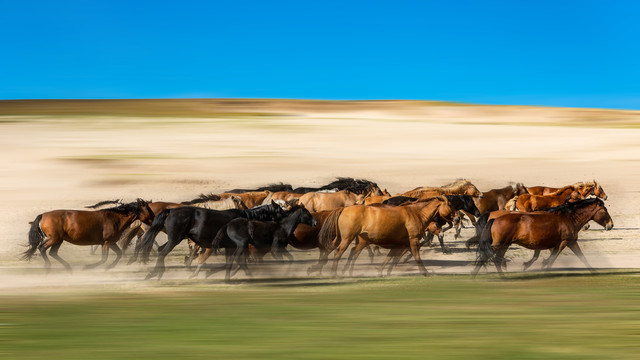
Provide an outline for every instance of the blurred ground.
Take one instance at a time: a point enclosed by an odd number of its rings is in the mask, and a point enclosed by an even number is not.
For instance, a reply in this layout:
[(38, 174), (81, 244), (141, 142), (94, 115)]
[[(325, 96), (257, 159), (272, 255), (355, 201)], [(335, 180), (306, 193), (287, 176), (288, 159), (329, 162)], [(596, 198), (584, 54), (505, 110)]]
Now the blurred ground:
[[(613, 231), (603, 232), (594, 223), (591, 230), (581, 234), (581, 245), (591, 263), (598, 268), (637, 268), (640, 257), (638, 200), (640, 196), (640, 111), (492, 106), (410, 101), (346, 102), (278, 100), (108, 100), (102, 101), (0, 101), (0, 158), (0, 291), (18, 293), (48, 289), (54, 284), (69, 286), (133, 283), (139, 286), (148, 266), (122, 264), (111, 272), (98, 269), (85, 273), (81, 265), (96, 261), (87, 248), (64, 244), (59, 253), (74, 266), (74, 274), (68, 275), (59, 267), (46, 277), (39, 257), (29, 264), (18, 260), (27, 240), (28, 222), (44, 211), (63, 208), (78, 209), (101, 200), (123, 198), (128, 202), (138, 197), (155, 200), (180, 201), (195, 198), (199, 193), (219, 192), (230, 188), (258, 186), (281, 181), (298, 186), (325, 184), (337, 176), (368, 178), (394, 194), (422, 185), (439, 186), (459, 178), (468, 178), (483, 191), (517, 182), (533, 185), (560, 186), (578, 181), (599, 180), (609, 196), (607, 206), (616, 224)], [(436, 249), (423, 249), (427, 268), (438, 273), (467, 273), (474, 254), (463, 250), (462, 242), (473, 233), (469, 228), (457, 242), (449, 232), (444, 239), (454, 252), (446, 256)], [(317, 256), (317, 252), (293, 252), (297, 260), (289, 274), (272, 263), (259, 270), (256, 277), (306, 276), (306, 268)], [(188, 274), (180, 267), (185, 245), (169, 258), (166, 278), (186, 280)], [(511, 260), (510, 271), (517, 271), (531, 252), (515, 248), (507, 252)], [(557, 268), (583, 268), (572, 253), (567, 252), (555, 263)], [(375, 274), (365, 253), (356, 268), (355, 276)], [(416, 267), (410, 263), (395, 269), (394, 274), (416, 274)], [(221, 272), (210, 278), (222, 279)]]

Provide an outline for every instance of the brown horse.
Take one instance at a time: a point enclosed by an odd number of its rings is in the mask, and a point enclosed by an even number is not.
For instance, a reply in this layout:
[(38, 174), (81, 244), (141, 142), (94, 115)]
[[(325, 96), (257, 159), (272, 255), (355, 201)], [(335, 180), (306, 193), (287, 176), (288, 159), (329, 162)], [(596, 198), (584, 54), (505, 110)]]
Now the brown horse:
[(526, 212), (546, 210), (563, 204), (569, 201), (572, 202), (585, 198), (579, 192), (574, 190), (576, 188), (570, 185), (548, 195), (536, 195), (524, 194), (517, 197), (515, 203), (517, 210)]
[(307, 193), (300, 197), (299, 200), (300, 204), (304, 205), (310, 212), (317, 212), (330, 210), (334, 210), (340, 207), (351, 206), (362, 202), (368, 195), (362, 194), (357, 194), (344, 189), (340, 191), (331, 193), (313, 192)]
[(579, 232), (588, 221), (593, 220), (608, 230), (613, 229), (613, 222), (602, 200), (598, 198), (592, 198), (560, 206), (548, 212), (522, 213), (518, 212), (505, 214), (494, 219), (488, 221), (480, 236), (476, 266), (473, 272), (474, 277), (480, 269), (492, 258), (499, 273), (503, 276), (502, 267), (504, 260), (504, 255), (512, 243), (534, 250), (552, 249), (551, 256), (546, 261), (546, 270), (550, 269), (559, 254), (565, 247), (569, 247), (589, 269), (593, 270), (584, 256), (577, 242)]
[(483, 192), (483, 197), (474, 199), (477, 207), (481, 214), (487, 212), (500, 210), (504, 210), (508, 200), (516, 196), (528, 193), (527, 192), (527, 188), (521, 183), (517, 183), (515, 187), (510, 185), (505, 187), (491, 190)]
[(425, 199), (436, 196), (443, 195), (468, 195), (473, 197), (482, 198), (483, 194), (478, 188), (469, 181), (464, 179), (459, 179), (452, 183), (438, 187), (419, 187), (399, 195), (421, 199)]
[(332, 271), (333, 277), (337, 276), (337, 269), (340, 258), (352, 242), (358, 238), (354, 254), (356, 257), (359, 252), (370, 244), (375, 244), (391, 250), (380, 268), (380, 275), (383, 269), (390, 260), (394, 259), (388, 271), (389, 274), (406, 248), (410, 248), (420, 272), (424, 275), (428, 273), (421, 261), (419, 250), (419, 244), (427, 226), (431, 222), (438, 216), (451, 222), (456, 210), (450, 206), (446, 197), (440, 196), (429, 200), (396, 207), (357, 205), (335, 210), (327, 219), (320, 232), (320, 241), (328, 247), (332, 243), (337, 246)]
[(265, 198), (265, 199), (262, 204), (267, 204), (269, 201), (274, 200), (274, 201), (281, 200), (286, 202), (294, 199), (298, 199), (303, 195), (305, 194), (301, 193), (295, 193), (287, 191), (278, 191), (280, 192), (271, 193), (273, 194), (269, 197)]
[(65, 240), (76, 245), (102, 245), (102, 258), (99, 262), (85, 266), (85, 268), (93, 268), (106, 262), (109, 249), (113, 250), (117, 256), (114, 262), (107, 267), (107, 269), (113, 268), (120, 260), (122, 252), (116, 243), (120, 238), (122, 234), (136, 219), (149, 224), (154, 218), (154, 213), (146, 201), (139, 198), (136, 202), (96, 211), (64, 210), (55, 210), (38, 215), (31, 225), (29, 236), (29, 249), (23, 254), (26, 260), (30, 260), (38, 249), (43, 258), (47, 271), (52, 267), (45, 250), (50, 249), (49, 254), (64, 266), (67, 270), (71, 270), (70, 265), (57, 254), (60, 247)]

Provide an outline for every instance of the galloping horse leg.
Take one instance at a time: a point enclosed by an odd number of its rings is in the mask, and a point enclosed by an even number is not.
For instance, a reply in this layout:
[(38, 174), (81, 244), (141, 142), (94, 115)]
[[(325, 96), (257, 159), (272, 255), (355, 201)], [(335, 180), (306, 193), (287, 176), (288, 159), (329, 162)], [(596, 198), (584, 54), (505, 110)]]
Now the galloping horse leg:
[(398, 264), (400, 260), (402, 255), (407, 249), (406, 248), (404, 249), (396, 255), (393, 258), (389, 267), (387, 271), (387, 276), (391, 276), (390, 275), (394, 267)]
[[(383, 272), (384, 268), (389, 262), (392, 258), (393, 259), (399, 255), (403, 254), (405, 249), (401, 248), (392, 248), (387, 255), (378, 270), (378, 276), (381, 277), (383, 276)], [(398, 249), (403, 250), (400, 252), (398, 252)]]
[(170, 236), (168, 241), (162, 246), (162, 250), (159, 249), (158, 254), (156, 265), (154, 269), (144, 278), (147, 280), (155, 276), (160, 280), (165, 270), (165, 264), (164, 259), (173, 249), (176, 246), (180, 243), (182, 238), (175, 240)]
[(428, 271), (427, 270), (424, 266), (421, 259), (420, 255), (419, 246), (420, 239), (416, 237), (417, 238), (413, 238), (409, 239), (410, 247), (412, 253), (420, 271), (423, 276), (427, 276), (428, 275)]
[(546, 260), (547, 264), (546, 271), (549, 271), (562, 250), (567, 246), (567, 242), (568, 241), (564, 240), (554, 248), (553, 249), (550, 257)]
[(567, 245), (574, 253), (592, 273), (596, 273), (596, 271), (588, 262), (577, 242), (578, 241), (576, 241)]
[(195, 271), (194, 272), (189, 278), (193, 278), (197, 276), (206, 260), (210, 255), (212, 251), (212, 249), (210, 248), (206, 248), (204, 252), (198, 255), (198, 264)]
[(440, 230), (442, 229), (438, 228), (435, 235), (437, 235), (443, 254), (448, 254), (451, 252), (448, 250), (449, 249), (445, 247), (443, 239), (444, 239), (444, 233)]
[(108, 257), (109, 246), (107, 242), (102, 245), (102, 255), (101, 260), (97, 262), (92, 264), (88, 264), (84, 266), (84, 269), (91, 269), (96, 267), (106, 262)]
[(455, 233), (454, 237), (456, 240), (459, 236), (462, 228), (462, 219), (460, 216), (456, 216), (454, 219), (453, 225), (455, 228)]
[(534, 253), (533, 257), (528, 261), (523, 264), (523, 271), (527, 270), (538, 258), (541, 252), (540, 250), (535, 250)]
[(45, 263), (45, 268), (48, 274), (48, 271), (49, 273), (51, 267), (51, 263), (46, 253), (47, 249), (48, 249), (45, 244), (47, 243), (45, 242), (44, 242), (40, 244), (38, 248), (43, 259)]
[(71, 272), (71, 266), (57, 254), (58, 250), (62, 244), (61, 242), (54, 245), (50, 247), (49, 255), (55, 259), (63, 265), (67, 271)]
[(319, 253), (320, 251), (318, 263), (315, 264), (309, 267), (307, 271), (307, 275), (309, 275), (313, 272), (318, 272), (320, 276), (322, 274), (322, 270), (324, 266), (328, 261), (328, 257), (330, 253), (330, 251), (321, 247), (320, 246), (319, 251)]
[(332, 268), (332, 276), (333, 278), (337, 278), (337, 268), (341, 257), (348, 247), (352, 241), (348, 239), (343, 237), (342, 241), (341, 242), (335, 252), (334, 258), (334, 262)]
[(359, 255), (364, 248), (371, 249), (370, 243), (360, 236), (359, 235), (356, 245), (352, 249), (348, 261), (343, 270), (343, 276), (346, 271), (350, 267), (349, 276), (353, 276), (353, 274), (355, 263)]
[(90, 254), (93, 255), (94, 255), (99, 247), (99, 245), (91, 245), (90, 248)]
[(111, 264), (106, 267), (106, 270), (109, 270), (113, 268), (117, 265), (121, 258), (123, 253), (117, 244), (118, 243), (111, 243), (108, 247), (116, 253), (116, 259)]
[(242, 259), (242, 256), (244, 252), (244, 248), (242, 247), (236, 247), (232, 254), (229, 250), (231, 249), (226, 249), (225, 253), (227, 262), (226, 263), (225, 268), (226, 272), (225, 277), (225, 282), (229, 282), (231, 277), (231, 269), (234, 262), (236, 262), (240, 265), (240, 259)]
[(509, 247), (508, 245), (506, 246), (502, 246), (495, 248), (494, 247), (495, 252), (494, 263), (499, 274), (501, 278), (505, 278), (505, 276), (503, 270), (503, 266), (505, 266), (505, 261), (504, 256)]

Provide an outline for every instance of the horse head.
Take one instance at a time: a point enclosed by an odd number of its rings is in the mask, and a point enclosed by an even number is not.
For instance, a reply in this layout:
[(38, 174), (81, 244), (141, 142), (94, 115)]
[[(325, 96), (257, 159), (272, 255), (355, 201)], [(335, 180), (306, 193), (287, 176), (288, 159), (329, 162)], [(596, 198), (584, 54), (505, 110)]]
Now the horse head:
[(591, 218), (594, 221), (605, 228), (606, 231), (610, 230), (614, 227), (613, 221), (609, 213), (602, 200), (597, 199), (594, 213)]
[(154, 213), (150, 207), (148, 202), (140, 198), (137, 199), (137, 204), (140, 210), (139, 211), (136, 217), (139, 220), (144, 223), (148, 225), (150, 225), (155, 217)]
[(296, 208), (295, 213), (296, 211), (299, 215), (299, 219), (298, 217), (300, 223), (308, 225), (314, 227), (317, 225), (317, 222), (310, 212), (308, 211), (304, 205), (295, 205)]
[(483, 194), (476, 186), (469, 182), (466, 187), (464, 194), (467, 195), (474, 197), (481, 198), (479, 199), (483, 198)]
[(516, 183), (515, 188), (515, 194), (516, 196), (519, 195), (527, 194), (528, 193), (528, 189), (526, 187), (523, 183)]
[(248, 209), (248, 208), (241, 198), (237, 196), (233, 195), (232, 197), (231, 195), (231, 200), (232, 200), (236, 209), (244, 210)]
[(593, 182), (594, 182), (593, 194), (597, 197), (602, 199), (603, 200), (607, 200), (608, 197), (601, 186), (598, 181), (594, 180)]
[(457, 211), (450, 203), (446, 196), (439, 196), (435, 198), (439, 200), (441, 202), (438, 206), (437, 214), (443, 219), (449, 221), (453, 221), (454, 218)]

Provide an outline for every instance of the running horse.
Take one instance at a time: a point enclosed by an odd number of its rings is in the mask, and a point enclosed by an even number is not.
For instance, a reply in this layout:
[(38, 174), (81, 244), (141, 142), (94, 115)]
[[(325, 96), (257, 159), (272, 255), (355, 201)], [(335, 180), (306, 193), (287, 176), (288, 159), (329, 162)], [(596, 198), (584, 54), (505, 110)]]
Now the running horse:
[(559, 206), (548, 212), (536, 212), (530, 213), (512, 212), (488, 221), (480, 235), (477, 257), (476, 266), (472, 273), (474, 277), (481, 267), (492, 259), (500, 275), (503, 276), (502, 268), (504, 261), (504, 256), (510, 245), (514, 243), (529, 249), (536, 250), (552, 249), (551, 255), (545, 262), (546, 270), (550, 269), (559, 254), (565, 247), (569, 247), (590, 271), (594, 271), (586, 259), (577, 242), (579, 232), (588, 221), (593, 220), (608, 230), (612, 229), (614, 224), (603, 201), (598, 198), (591, 198)]
[[(567, 186), (571, 186), (573, 190), (578, 192), (584, 197), (591, 195), (593, 195), (603, 200), (607, 200), (608, 196), (604, 191), (600, 184), (596, 179), (591, 182), (578, 182)], [(532, 195), (549, 195), (555, 193), (563, 188), (559, 188), (540, 186), (534, 186), (532, 187), (527, 187), (528, 193)]]
[(106, 269), (110, 269), (117, 265), (122, 256), (122, 252), (116, 243), (134, 221), (139, 220), (149, 225), (154, 218), (154, 213), (146, 201), (139, 199), (135, 202), (95, 211), (69, 210), (55, 210), (38, 215), (32, 223), (29, 233), (29, 248), (24, 254), (24, 260), (30, 260), (38, 249), (43, 258), (47, 272), (51, 267), (51, 263), (48, 258), (46, 251), (50, 249), (48, 254), (62, 264), (70, 272), (72, 267), (58, 255), (58, 251), (64, 240), (76, 245), (102, 245), (102, 257), (99, 262), (85, 266), (85, 268), (93, 268), (107, 261), (109, 248), (116, 253), (116, 259)]
[(419, 244), (427, 226), (431, 222), (438, 216), (448, 221), (452, 221), (456, 210), (450, 205), (446, 197), (440, 196), (428, 200), (397, 207), (387, 206), (375, 206), (357, 205), (335, 210), (326, 220), (319, 234), (320, 240), (328, 248), (337, 246), (332, 269), (332, 275), (336, 278), (339, 259), (354, 240), (358, 239), (355, 249), (350, 256), (355, 256), (372, 243), (391, 250), (379, 270), (381, 276), (384, 268), (390, 260), (394, 259), (388, 270), (389, 274), (405, 250), (410, 248), (421, 274), (428, 275), (420, 257)]
[(465, 179), (460, 179), (449, 184), (438, 187), (418, 187), (412, 190), (411, 190), (399, 195), (420, 199), (424, 199), (441, 195), (468, 195), (477, 198), (483, 198), (483, 193), (478, 188), (469, 181)]
[(554, 193), (551, 193), (547, 195), (536, 195), (524, 194), (515, 197), (515, 206), (518, 211), (530, 212), (531, 211), (540, 211), (549, 209), (553, 207), (559, 206), (567, 202), (574, 202), (585, 198), (573, 185), (569, 185), (560, 189)]
[(212, 242), (219, 229), (233, 219), (242, 217), (254, 220), (279, 220), (287, 214), (281, 206), (273, 202), (271, 204), (259, 206), (248, 210), (231, 209), (227, 210), (212, 210), (190, 206), (186, 206), (165, 210), (157, 215), (149, 229), (136, 247), (134, 255), (128, 262), (134, 263), (142, 253), (142, 262), (147, 262), (156, 236), (162, 229), (166, 229), (168, 241), (158, 248), (158, 256), (155, 268), (147, 275), (146, 279), (157, 276), (159, 280), (165, 271), (164, 258), (184, 239), (189, 239), (206, 250), (203, 255), (208, 257), (212, 250)]

